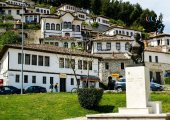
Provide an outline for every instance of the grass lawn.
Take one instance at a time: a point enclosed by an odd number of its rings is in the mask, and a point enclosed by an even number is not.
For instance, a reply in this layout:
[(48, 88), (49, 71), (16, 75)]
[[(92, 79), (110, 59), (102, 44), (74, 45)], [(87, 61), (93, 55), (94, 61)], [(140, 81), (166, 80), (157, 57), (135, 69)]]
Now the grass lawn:
[[(48, 93), (46, 94), (36, 94), (16, 95), (1, 95), (0, 98), (0, 120), (60, 120), (66, 118), (70, 118), (84, 116), (87, 114), (101, 113), (112, 112), (117, 112), (119, 106), (120, 107), (124, 107), (125, 105), (125, 94), (104, 94), (104, 95), (101, 102), (99, 107), (94, 110), (88, 110), (81, 108), (78, 102), (76, 94), (66, 93)], [(162, 101), (163, 105), (163, 112), (170, 112), (170, 95), (166, 94), (151, 94), (151, 99), (155, 101)]]

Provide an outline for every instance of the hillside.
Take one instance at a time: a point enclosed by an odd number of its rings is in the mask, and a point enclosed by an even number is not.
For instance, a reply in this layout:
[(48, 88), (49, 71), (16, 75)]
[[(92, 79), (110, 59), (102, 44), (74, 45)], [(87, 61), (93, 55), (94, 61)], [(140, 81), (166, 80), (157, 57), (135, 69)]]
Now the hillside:
[[(132, 4), (129, 2), (122, 2), (122, 0), (80, 0), (31, 0), (33, 1), (37, 4), (43, 4), (51, 6), (57, 7), (63, 4), (69, 4), (82, 8), (90, 10), (90, 14), (93, 16), (100, 15), (106, 16), (106, 17), (110, 18), (111, 23), (121, 25), (127, 26), (137, 30), (145, 30), (145, 32), (154, 32), (157, 30), (156, 17), (158, 18), (158, 16), (153, 10), (145, 9), (141, 9), (143, 8), (139, 5), (141, 4)], [(162, 19), (163, 17), (161, 13), (159, 16), (159, 18), (161, 23), (162, 23)], [(148, 22), (146, 19), (147, 18), (152, 18), (153, 21)], [(164, 30), (160, 31), (163, 32), (163, 31)]]

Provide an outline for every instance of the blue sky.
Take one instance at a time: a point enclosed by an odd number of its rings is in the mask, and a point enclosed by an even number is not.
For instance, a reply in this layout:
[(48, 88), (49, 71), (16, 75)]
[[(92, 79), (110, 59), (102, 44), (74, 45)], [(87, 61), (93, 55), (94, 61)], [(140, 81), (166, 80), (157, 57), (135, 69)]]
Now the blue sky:
[(139, 3), (143, 9), (146, 9), (147, 8), (156, 12), (157, 16), (158, 14), (158, 17), (161, 12), (163, 15), (163, 23), (165, 24), (164, 33), (170, 34), (170, 9), (169, 4), (170, 6), (170, 0), (122, 0), (124, 1), (128, 1), (133, 4)]

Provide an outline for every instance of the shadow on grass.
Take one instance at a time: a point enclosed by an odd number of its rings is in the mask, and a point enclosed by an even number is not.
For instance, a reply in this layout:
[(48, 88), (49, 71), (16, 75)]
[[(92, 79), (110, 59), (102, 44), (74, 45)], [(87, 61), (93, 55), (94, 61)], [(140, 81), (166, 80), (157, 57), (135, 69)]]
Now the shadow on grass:
[(99, 106), (95, 108), (94, 109), (94, 110), (99, 112), (100, 113), (109, 113), (113, 112), (113, 110), (115, 106), (107, 105), (101, 105), (103, 106)]

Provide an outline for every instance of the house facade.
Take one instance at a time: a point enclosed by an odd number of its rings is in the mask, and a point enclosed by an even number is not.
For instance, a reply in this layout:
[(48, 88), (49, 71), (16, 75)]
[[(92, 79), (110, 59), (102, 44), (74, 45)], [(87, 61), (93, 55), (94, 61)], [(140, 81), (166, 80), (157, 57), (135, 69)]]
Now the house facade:
[(59, 16), (55, 15), (51, 16), (45, 16), (43, 17), (42, 15), (41, 24), (41, 38), (43, 38), (51, 36), (60, 36), (65, 37), (65, 36), (69, 37), (73, 37), (81, 40), (82, 39), (81, 32), (81, 26), (82, 20), (77, 19), (73, 16), (74, 15), (70, 13), (66, 13), (63, 15)]
[[(28, 86), (36, 85), (45, 87), (49, 92), (49, 88), (50, 84), (54, 84), (58, 83), (59, 85), (59, 91), (62, 92), (68, 92), (77, 87), (79, 83), (80, 87), (84, 87), (86, 82), (88, 82), (88, 87), (99, 87), (99, 80), (98, 75), (99, 69), (98, 64), (100, 57), (83, 52), (64, 48), (54, 46), (46, 45), (26, 45), (25, 47), (24, 45), (24, 49), (23, 76), (23, 86), (24, 88)], [(5, 45), (1, 52), (1, 62), (0, 77), (3, 81), (3, 85), (11, 85), (16, 87), (21, 88), (21, 68), (22, 66), (21, 61), (21, 57), (22, 53), (20, 45)], [(79, 82), (77, 83), (76, 81), (76, 77)], [(71, 62), (72, 64), (69, 63)]]
[(145, 55), (144, 57), (146, 66), (149, 68), (150, 72), (150, 80), (154, 80), (152, 81), (162, 84), (164, 84), (164, 81), (165, 75), (170, 73), (170, 60), (169, 62), (170, 54), (170, 47), (166, 46), (158, 46), (156, 47), (146, 47), (145, 50)]
[(101, 62), (100, 63), (99, 68), (100, 68), (99, 72), (99, 76), (102, 82), (107, 83), (108, 83), (108, 77), (110, 77), (110, 76), (114, 79), (116, 79), (121, 76), (124, 77), (125, 75), (125, 66), (131, 63), (131, 60), (125, 55), (128, 50), (129, 46), (133, 40), (131, 37), (123, 35), (117, 35), (113, 36), (102, 36), (93, 40), (92, 39), (93, 44), (92, 49), (92, 54), (98, 55), (102, 57), (103, 58)]
[(120, 35), (124, 35), (128, 36), (133, 37), (135, 33), (139, 33), (141, 36), (141, 31), (136, 31), (132, 29), (127, 28), (122, 26), (111, 26), (108, 30), (103, 33), (106, 35), (111, 36), (119, 34)]
[(159, 34), (153, 37), (151, 37), (146, 40), (145, 39), (146, 46), (153, 46), (151, 47), (160, 46), (170, 46), (170, 34)]

